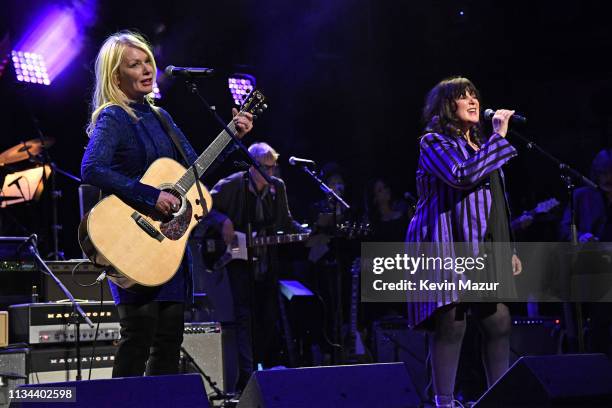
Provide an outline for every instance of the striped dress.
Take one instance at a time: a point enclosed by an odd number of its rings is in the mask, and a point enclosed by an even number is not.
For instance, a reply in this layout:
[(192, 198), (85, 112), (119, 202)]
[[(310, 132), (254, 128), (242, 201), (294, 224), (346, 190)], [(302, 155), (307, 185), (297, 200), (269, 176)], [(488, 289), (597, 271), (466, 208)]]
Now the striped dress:
[[(479, 244), (484, 241), (488, 221), (493, 207), (491, 189), (489, 181), (492, 174), (498, 170), (503, 183), (501, 167), (518, 153), (502, 135), (494, 134), (474, 153), (463, 138), (430, 133), (420, 138), (420, 154), (416, 176), (418, 197), (417, 208), (408, 228), (406, 241), (438, 243), (469, 242), (477, 249)], [(416, 302), (409, 302), (408, 307), (409, 326), (415, 327), (424, 322), (438, 308), (459, 300), (457, 291), (432, 291)], [(457, 281), (457, 273), (443, 269), (432, 273), (437, 282)], [(437, 256), (449, 256), (449, 245), (437, 245)]]

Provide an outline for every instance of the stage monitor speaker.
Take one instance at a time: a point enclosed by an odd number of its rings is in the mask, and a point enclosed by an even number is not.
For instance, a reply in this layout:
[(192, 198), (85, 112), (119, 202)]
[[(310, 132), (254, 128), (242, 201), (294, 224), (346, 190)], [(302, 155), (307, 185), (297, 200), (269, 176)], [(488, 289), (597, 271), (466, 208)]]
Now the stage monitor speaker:
[(8, 312), (6, 311), (0, 311), (0, 347), (5, 347), (9, 344), (8, 335)]
[(318, 407), (351, 408), (370, 407), (407, 408), (420, 406), (420, 400), (404, 363), (386, 363), (357, 365), (314, 367), (259, 371), (254, 372), (242, 394), (237, 408), (305, 408)]
[(569, 406), (574, 407), (612, 407), (612, 362), (603, 354), (569, 354), (567, 355), (535, 356), (523, 357), (516, 361), (496, 383), (479, 399), (474, 407), (478, 408), (508, 406), (517, 407)]
[(7, 408), (9, 405), (9, 394), (18, 386), (26, 383), (26, 365), (28, 349), (7, 349), (5, 350), (0, 350), (0, 408)]
[(43, 406), (47, 408), (114, 408), (118, 407), (145, 408), (161, 407), (168, 408), (180, 408), (191, 407), (206, 408), (210, 406), (206, 397), (204, 385), (200, 376), (193, 374), (179, 375), (117, 378), (102, 380), (64, 382), (46, 384), (26, 385), (17, 388), (21, 390), (34, 390), (41, 388), (48, 389), (62, 387), (69, 387), (73, 389), (76, 397), (76, 402), (47, 402), (43, 404), (39, 402), (11, 402), (10, 408), (39, 408)]
[(393, 318), (374, 321), (372, 325), (372, 348), (377, 362), (381, 363), (394, 362), (404, 362), (421, 398), (425, 399), (428, 377), (426, 363), (428, 348), (426, 334), (424, 331), (409, 329), (407, 320), (400, 318)]

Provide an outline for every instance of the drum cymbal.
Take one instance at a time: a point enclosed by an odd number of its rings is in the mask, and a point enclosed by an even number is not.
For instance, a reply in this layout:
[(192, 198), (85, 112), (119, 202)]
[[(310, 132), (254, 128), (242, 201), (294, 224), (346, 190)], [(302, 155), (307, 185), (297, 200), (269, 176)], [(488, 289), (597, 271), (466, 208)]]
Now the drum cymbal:
[(8, 149), (0, 154), (0, 164), (6, 164), (15, 163), (20, 161), (29, 159), (31, 156), (35, 156), (41, 153), (43, 150), (48, 148), (54, 144), (55, 140), (52, 138), (45, 138), (44, 143), (39, 138), (26, 141)]

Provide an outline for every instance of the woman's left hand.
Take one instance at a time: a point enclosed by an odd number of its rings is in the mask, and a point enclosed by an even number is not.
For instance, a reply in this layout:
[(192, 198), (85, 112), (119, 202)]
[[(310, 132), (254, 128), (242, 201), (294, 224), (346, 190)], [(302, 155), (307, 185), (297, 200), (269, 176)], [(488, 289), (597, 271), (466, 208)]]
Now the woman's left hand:
[(517, 255), (513, 254), (512, 257), (512, 266), (513, 274), (514, 276), (519, 275), (522, 271), (522, 265), (521, 261)]
[(252, 130), (253, 126), (253, 115), (249, 113), (245, 112), (240, 113), (236, 108), (232, 108), (233, 119), (236, 129), (238, 138), (241, 138), (247, 133)]

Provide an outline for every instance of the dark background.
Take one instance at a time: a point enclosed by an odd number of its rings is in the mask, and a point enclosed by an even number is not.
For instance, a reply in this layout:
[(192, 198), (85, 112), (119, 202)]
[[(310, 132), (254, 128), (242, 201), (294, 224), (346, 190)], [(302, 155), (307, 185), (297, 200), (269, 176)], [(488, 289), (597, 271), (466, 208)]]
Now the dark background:
[[(267, 141), (280, 152), (281, 173), (287, 182), (293, 214), (300, 220), (307, 218), (309, 205), (323, 197), (309, 179), (286, 162), (289, 156), (307, 157), (322, 163), (333, 160), (344, 168), (351, 205), (362, 208), (367, 184), (374, 176), (388, 176), (396, 192), (414, 192), (418, 137), (421, 130), (420, 113), (426, 92), (444, 77), (459, 74), (472, 79), (483, 94), (482, 108), (513, 108), (530, 118), (522, 133), (559, 158), (588, 173), (591, 160), (599, 149), (610, 147), (612, 116), (608, 95), (612, 89), (607, 53), (612, 47), (612, 36), (602, 2), (561, 2), (541, 1), (519, 2), (360, 0), (304, 0), (300, 1), (234, 0), (158, 2), (98, 1), (94, 21), (85, 31), (82, 51), (49, 87), (17, 84), (10, 68), (0, 79), (0, 147), (1, 151), (38, 135), (30, 115), (36, 117), (43, 133), (57, 140), (49, 152), (59, 167), (77, 175), (87, 137), (84, 130), (88, 120), (94, 58), (105, 37), (121, 29), (135, 29), (145, 34), (154, 46), (159, 68), (170, 64), (217, 67), (218, 77), (201, 82), (201, 91), (229, 121), (231, 104), (225, 73), (246, 72), (254, 75), (270, 106), (245, 141)], [(521, 154), (506, 169), (514, 212), (520, 212), (551, 196), (565, 201), (564, 187), (554, 166), (513, 139)], [(219, 133), (219, 128), (179, 80), (161, 83), (162, 99), (157, 103), (168, 110), (199, 152)], [(37, 232), (41, 237), (41, 244), (50, 249), (50, 204), (48, 190), (40, 203), (16, 205), (0, 211), (4, 235)], [(64, 195), (60, 202), (60, 221), (64, 226), (59, 242), (67, 257), (80, 257), (75, 231), (79, 221), (77, 184), (58, 174), (57, 182)], [(18, 40), (44, 1), (3, 2), (0, 20), (0, 38), (8, 33), (13, 41)], [(232, 170), (227, 164), (206, 178), (208, 186)]]

